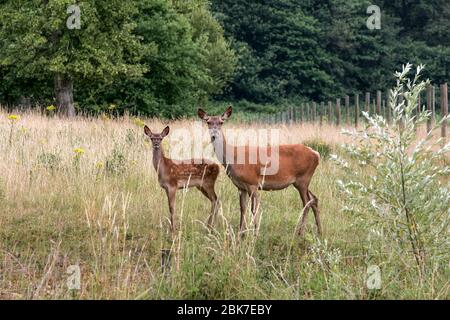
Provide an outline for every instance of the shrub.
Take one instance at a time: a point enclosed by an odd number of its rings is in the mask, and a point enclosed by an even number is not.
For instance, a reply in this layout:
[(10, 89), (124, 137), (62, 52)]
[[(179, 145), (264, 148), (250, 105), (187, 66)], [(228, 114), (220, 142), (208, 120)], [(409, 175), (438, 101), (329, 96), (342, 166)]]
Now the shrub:
[(310, 139), (312, 140), (307, 140), (303, 142), (304, 145), (309, 147), (316, 151), (320, 153), (321, 158), (325, 160), (328, 159), (332, 151), (332, 147), (328, 144), (322, 140), (318, 139)]
[(117, 148), (114, 148), (111, 154), (107, 160), (106, 159), (105, 166), (106, 172), (110, 173), (111, 174), (116, 174), (123, 173), (126, 169), (127, 162), (125, 157), (121, 151), (116, 147)]
[(423, 139), (419, 139), (416, 133), (416, 127), (426, 122), (430, 114), (424, 110), (416, 114), (417, 103), (419, 95), (430, 82), (419, 80), (423, 66), (418, 66), (416, 76), (412, 79), (407, 78), (412, 66), (408, 63), (401, 72), (396, 73), (397, 85), (390, 93), (390, 104), (393, 116), (393, 124), (389, 125), (382, 116), (363, 113), (368, 122), (368, 126), (363, 131), (347, 132), (356, 142), (344, 146), (344, 150), (356, 164), (356, 168), (343, 159), (332, 156), (344, 171), (345, 181), (337, 181), (343, 193), (345, 204), (343, 210), (355, 216), (355, 225), (366, 231), (369, 249), (375, 254), (385, 250), (407, 265), (409, 260), (404, 258), (409, 256), (414, 259), (421, 280), (427, 275), (432, 274), (433, 269), (445, 266), (448, 262), (448, 255), (443, 248), (447, 247), (450, 240), (448, 231), (450, 199), (448, 185), (443, 185), (440, 181), (442, 177), (447, 177), (450, 170), (448, 164), (437, 161), (450, 150), (450, 143), (442, 147), (440, 140), (436, 141), (431, 132)]
[(38, 154), (37, 159), (37, 163), (38, 165), (50, 170), (55, 170), (60, 168), (61, 164), (61, 158), (59, 155), (49, 152), (42, 152)]

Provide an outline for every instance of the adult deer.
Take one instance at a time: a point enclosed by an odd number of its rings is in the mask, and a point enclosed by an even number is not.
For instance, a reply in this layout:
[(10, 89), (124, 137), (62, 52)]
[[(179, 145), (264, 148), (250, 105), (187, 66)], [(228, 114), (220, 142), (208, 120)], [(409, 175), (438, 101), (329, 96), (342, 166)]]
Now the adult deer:
[(171, 230), (173, 235), (176, 230), (176, 225), (174, 220), (176, 191), (180, 189), (195, 187), (202, 192), (202, 194), (210, 200), (212, 204), (211, 212), (207, 222), (208, 226), (212, 228), (219, 206), (219, 201), (214, 188), (216, 180), (220, 171), (219, 165), (207, 160), (203, 159), (199, 161), (191, 160), (176, 161), (165, 157), (161, 145), (162, 141), (169, 133), (170, 128), (166, 127), (160, 134), (153, 134), (147, 125), (144, 129), (145, 134), (150, 137), (153, 149), (153, 165), (158, 175), (158, 180), (160, 185), (166, 192), (169, 205)]
[[(301, 144), (289, 145), (282, 145), (275, 148), (271, 146), (262, 147), (240, 146), (232, 146), (227, 144), (222, 128), (223, 123), (233, 114), (231, 105), (221, 116), (210, 116), (202, 109), (198, 109), (198, 115), (207, 124), (216, 155), (225, 168), (228, 175), (240, 192), (240, 234), (246, 229), (245, 216), (249, 196), (251, 200), (251, 207), (256, 231), (259, 221), (258, 211), (259, 207), (259, 200), (258, 190), (281, 190), (293, 185), (299, 192), (304, 208), (304, 212), (298, 233), (303, 236), (309, 207), (313, 208), (319, 236), (321, 232), (320, 211), (318, 205), (318, 199), (309, 189), (310, 182), (319, 163), (320, 157), (319, 153)], [(264, 170), (268, 166), (257, 156), (262, 154), (278, 156), (278, 169), (274, 174), (266, 175)], [(245, 159), (244, 163), (238, 161), (239, 157)], [(257, 161), (250, 162), (251, 157)]]

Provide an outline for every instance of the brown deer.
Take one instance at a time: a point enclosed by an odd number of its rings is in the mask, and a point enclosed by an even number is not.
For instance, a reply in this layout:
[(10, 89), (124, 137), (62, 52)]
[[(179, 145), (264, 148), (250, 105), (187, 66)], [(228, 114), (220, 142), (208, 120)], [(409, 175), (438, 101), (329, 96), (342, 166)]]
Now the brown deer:
[(219, 201), (214, 189), (215, 183), (220, 171), (219, 165), (204, 159), (199, 160), (177, 161), (165, 157), (161, 145), (162, 141), (169, 133), (170, 128), (166, 127), (161, 134), (153, 134), (147, 125), (144, 129), (145, 134), (150, 137), (153, 149), (153, 165), (158, 175), (158, 180), (160, 185), (166, 192), (169, 205), (171, 230), (173, 235), (176, 230), (176, 225), (174, 220), (176, 191), (180, 189), (195, 187), (202, 192), (202, 194), (210, 200), (212, 204), (211, 212), (207, 222), (208, 226), (212, 228), (219, 206)]
[[(281, 190), (293, 185), (299, 192), (304, 208), (304, 212), (298, 233), (303, 236), (309, 207), (313, 208), (319, 236), (321, 232), (320, 211), (318, 205), (318, 199), (309, 189), (310, 182), (319, 163), (320, 157), (319, 153), (301, 144), (289, 145), (281, 145), (276, 148), (269, 146), (264, 147), (238, 146), (228, 145), (222, 130), (222, 124), (233, 114), (231, 105), (221, 116), (210, 116), (202, 109), (198, 109), (198, 116), (207, 123), (216, 156), (225, 168), (227, 174), (238, 189), (240, 194), (240, 230), (241, 236), (245, 228), (245, 215), (248, 203), (248, 197), (251, 197), (251, 208), (256, 231), (259, 223), (258, 209), (260, 200), (257, 190)], [(263, 163), (260, 157), (256, 156), (263, 154), (276, 154), (278, 158), (278, 169), (276, 173), (269, 175), (264, 174), (268, 163)], [(246, 155), (244, 163), (239, 163), (238, 156)], [(256, 160), (253, 164), (249, 160), (252, 155)]]

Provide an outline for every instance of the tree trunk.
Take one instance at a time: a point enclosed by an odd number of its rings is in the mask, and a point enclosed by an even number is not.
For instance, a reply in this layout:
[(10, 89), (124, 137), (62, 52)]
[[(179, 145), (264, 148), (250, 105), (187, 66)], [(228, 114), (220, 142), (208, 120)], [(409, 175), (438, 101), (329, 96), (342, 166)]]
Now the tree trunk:
[(75, 109), (73, 97), (73, 80), (68, 77), (58, 73), (54, 77), (54, 87), (55, 95), (59, 113), (65, 116), (70, 117), (75, 117)]

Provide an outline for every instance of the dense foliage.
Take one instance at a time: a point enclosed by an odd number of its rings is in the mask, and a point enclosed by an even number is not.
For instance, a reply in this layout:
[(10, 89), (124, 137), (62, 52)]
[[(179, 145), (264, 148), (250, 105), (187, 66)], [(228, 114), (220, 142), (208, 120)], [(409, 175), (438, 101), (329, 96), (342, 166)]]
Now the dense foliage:
[[(426, 110), (416, 114), (418, 97), (430, 82), (419, 79), (424, 66), (418, 66), (415, 77), (410, 78), (411, 64), (407, 64), (401, 72), (396, 73), (397, 85), (390, 93), (390, 104), (394, 122), (390, 126), (381, 116), (364, 113), (369, 125), (359, 132), (347, 131), (354, 142), (343, 146), (348, 158), (358, 162), (359, 169), (350, 168), (347, 160), (341, 157), (333, 156), (345, 173), (345, 179), (338, 181), (344, 197), (343, 211), (354, 216), (355, 226), (367, 233), (367, 252), (380, 252), (389, 251), (391, 256), (414, 257), (421, 286), (425, 278), (432, 279), (434, 269), (443, 268), (448, 264), (448, 252), (444, 249), (449, 242), (448, 230), (449, 224), (449, 210), (450, 204), (449, 189), (444, 177), (448, 177), (450, 169), (444, 158), (450, 149), (450, 143), (443, 145), (441, 141), (436, 141), (431, 132), (424, 138), (418, 137), (417, 126), (426, 122), (430, 114)], [(399, 259), (408, 266), (407, 259)]]
[(360, 91), (371, 91), (390, 88), (392, 81), (392, 74), (404, 61), (427, 64), (427, 76), (435, 82), (448, 81), (450, 77), (450, 39), (447, 31), (450, 21), (450, 2), (443, 0), (426, 1), (422, 0), (393, 0), (376, 1), (381, 10), (381, 29), (369, 30), (366, 24), (368, 18), (367, 9), (373, 2), (364, 0), (307, 0), (303, 1), (287, 0), (213, 0), (213, 7), (225, 29), (226, 35), (232, 42), (240, 57), (238, 70), (229, 90), (221, 98), (239, 100), (244, 99), (258, 103), (277, 103), (281, 99), (301, 97), (309, 99), (322, 99)]
[(366, 24), (368, 17), (367, 9), (372, 3), (367, 0), (178, 0), (100, 1), (86, 0), (78, 1), (81, 11), (81, 30), (70, 30), (66, 28), (67, 8), (74, 1), (66, 0), (26, 1), (6, 0), (0, 2), (0, 103), (4, 105), (45, 105), (58, 103), (55, 80), (58, 76), (73, 82), (74, 99), (79, 112), (122, 112), (127, 111), (155, 116), (178, 117), (191, 114), (198, 105), (213, 101), (227, 102), (232, 101), (242, 110), (264, 112), (275, 106), (305, 99), (326, 99), (363, 91), (385, 90), (391, 86), (393, 70), (406, 61), (426, 64), (426, 76), (436, 83), (448, 82), (450, 78), (450, 3), (446, 0), (382, 0), (377, 2), (381, 9), (381, 29), (370, 30)]
[(78, 1), (81, 15), (81, 29), (70, 30), (66, 27), (67, 9), (73, 2), (68, 0), (20, 1), (11, 0), (0, 3), (0, 74), (2, 78), (0, 89), (1, 103), (15, 104), (26, 98), (34, 103), (50, 104), (53, 96), (52, 82), (55, 75), (60, 74), (72, 81), (78, 108), (83, 111), (120, 111), (128, 110), (152, 115), (179, 116), (189, 112), (189, 107), (213, 94), (219, 93), (233, 73), (236, 58), (223, 38), (223, 30), (208, 9), (208, 3), (203, 0), (175, 1), (160, 0), (120, 1)]

